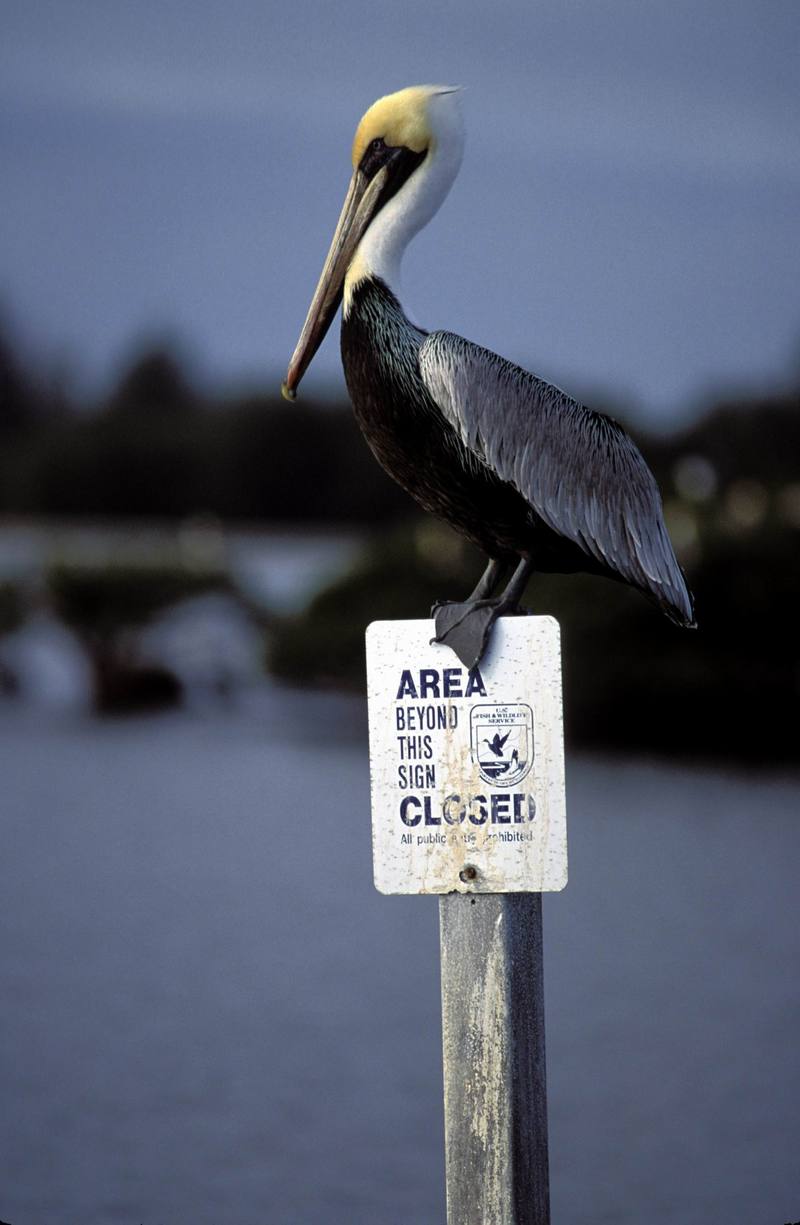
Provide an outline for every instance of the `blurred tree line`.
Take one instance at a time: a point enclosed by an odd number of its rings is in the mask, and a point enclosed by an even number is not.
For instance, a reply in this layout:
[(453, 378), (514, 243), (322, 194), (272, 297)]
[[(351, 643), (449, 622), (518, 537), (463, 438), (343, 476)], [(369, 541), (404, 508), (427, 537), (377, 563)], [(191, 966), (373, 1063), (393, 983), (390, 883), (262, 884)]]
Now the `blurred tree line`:
[[(286, 404), (275, 391), (214, 398), (193, 388), (177, 358), (166, 349), (152, 349), (135, 360), (100, 404), (71, 406), (56, 386), (45, 387), (28, 372), (0, 328), (0, 513), (51, 516), (132, 517), (184, 517), (207, 514), (249, 521), (382, 524), (414, 517), (416, 508), (370, 457), (347, 402)], [(727, 498), (733, 524), (745, 531), (770, 518), (797, 527), (800, 472), (800, 393), (770, 397), (754, 396), (714, 406), (690, 427), (667, 437), (650, 435), (626, 422), (657, 475), (667, 503), (683, 503), (690, 516), (678, 516), (677, 530), (695, 534), (688, 520)]]
[[(362, 525), (369, 542), (357, 566), (320, 595), (302, 615), (270, 623), (269, 660), (274, 673), (296, 683), (363, 686), (363, 629), (371, 619), (424, 615), (435, 598), (461, 598), (475, 582), (483, 561), (448, 530), (421, 515), (371, 457), (346, 403), (287, 405), (276, 392), (214, 398), (194, 388), (176, 357), (164, 348), (145, 353), (128, 368), (101, 404), (68, 407), (64, 396), (35, 382), (0, 334), (0, 514), (104, 518), (213, 516), (268, 525)], [(632, 430), (660, 482), (669, 529), (697, 600), (698, 631), (678, 631), (636, 593), (608, 581), (580, 576), (540, 576), (529, 588), (528, 603), (538, 612), (552, 612), (562, 623), (568, 734), (574, 743), (754, 759), (795, 761), (794, 719), (800, 685), (796, 622), (800, 583), (797, 558), (800, 541), (800, 396), (793, 394), (733, 398), (711, 407), (694, 424), (666, 437)], [(109, 630), (89, 624), (98, 596), (81, 597), (65, 618), (100, 640)], [(17, 616), (12, 592), (0, 604), (10, 624)], [(66, 599), (68, 576), (61, 576), (57, 605)]]
[(288, 404), (276, 392), (228, 398), (205, 397), (190, 385), (175, 356), (162, 348), (145, 353), (123, 374), (118, 384), (100, 404), (67, 409), (61, 396), (52, 398), (26, 373), (7, 342), (0, 335), (0, 514), (59, 516), (182, 518), (196, 514), (211, 514), (225, 519), (277, 522), (384, 522), (406, 512), (406, 499), (369, 456), (351, 414), (344, 405)]

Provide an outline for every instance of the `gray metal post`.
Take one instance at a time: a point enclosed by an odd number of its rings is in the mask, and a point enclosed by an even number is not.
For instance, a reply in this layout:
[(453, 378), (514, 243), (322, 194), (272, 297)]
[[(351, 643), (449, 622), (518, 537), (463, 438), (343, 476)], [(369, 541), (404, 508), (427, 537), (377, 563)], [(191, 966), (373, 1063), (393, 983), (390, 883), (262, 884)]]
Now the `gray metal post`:
[(448, 1225), (550, 1225), (549, 1204), (541, 908), (541, 893), (521, 894), (451, 894), (440, 897), (443, 1042)]

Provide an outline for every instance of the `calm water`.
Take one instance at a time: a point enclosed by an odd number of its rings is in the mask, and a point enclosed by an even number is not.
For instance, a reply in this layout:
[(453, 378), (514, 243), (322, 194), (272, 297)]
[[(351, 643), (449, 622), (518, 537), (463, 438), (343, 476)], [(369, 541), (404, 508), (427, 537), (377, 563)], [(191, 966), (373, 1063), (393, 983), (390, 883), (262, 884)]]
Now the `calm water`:
[[(366, 760), (359, 707), (338, 699), (276, 698), (249, 714), (110, 723), (4, 714), (0, 723), (3, 936), (0, 948), (0, 1219), (15, 1225), (421, 1225), (444, 1221), (437, 906), (433, 899), (386, 899), (372, 891)], [(579, 758), (569, 761), (571, 885), (544, 903), (554, 1225), (758, 1225), (800, 1220), (800, 922), (800, 782)]]

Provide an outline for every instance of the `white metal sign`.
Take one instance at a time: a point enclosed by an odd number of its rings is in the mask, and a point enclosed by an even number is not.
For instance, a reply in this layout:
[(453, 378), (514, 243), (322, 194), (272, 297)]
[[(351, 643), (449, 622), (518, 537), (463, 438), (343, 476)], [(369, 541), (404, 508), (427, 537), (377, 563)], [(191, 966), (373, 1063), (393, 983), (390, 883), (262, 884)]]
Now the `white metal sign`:
[(515, 892), (561, 890), (567, 882), (567, 858), (559, 624), (551, 617), (502, 617), (493, 628), (490, 646), (479, 667), (468, 672), (449, 647), (430, 642), (435, 631), (433, 620), (374, 622), (366, 630), (375, 887), (384, 893)]

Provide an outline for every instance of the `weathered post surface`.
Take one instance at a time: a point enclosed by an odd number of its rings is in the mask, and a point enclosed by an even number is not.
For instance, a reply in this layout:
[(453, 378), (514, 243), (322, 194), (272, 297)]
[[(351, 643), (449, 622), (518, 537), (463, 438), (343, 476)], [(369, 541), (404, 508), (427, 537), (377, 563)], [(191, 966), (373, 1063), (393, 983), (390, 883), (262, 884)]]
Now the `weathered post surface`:
[(440, 894), (440, 910), (448, 1225), (549, 1225), (549, 1201), (541, 914), (541, 891), (561, 890), (567, 882), (567, 860), (559, 631), (550, 617), (511, 617), (499, 619), (480, 667), (467, 672), (449, 648), (432, 642), (433, 621), (376, 622), (367, 629), (367, 646), (375, 886), (384, 893)]
[(443, 1045), (448, 1225), (549, 1225), (549, 1196), (541, 908), (541, 894), (449, 895), (440, 899)]

